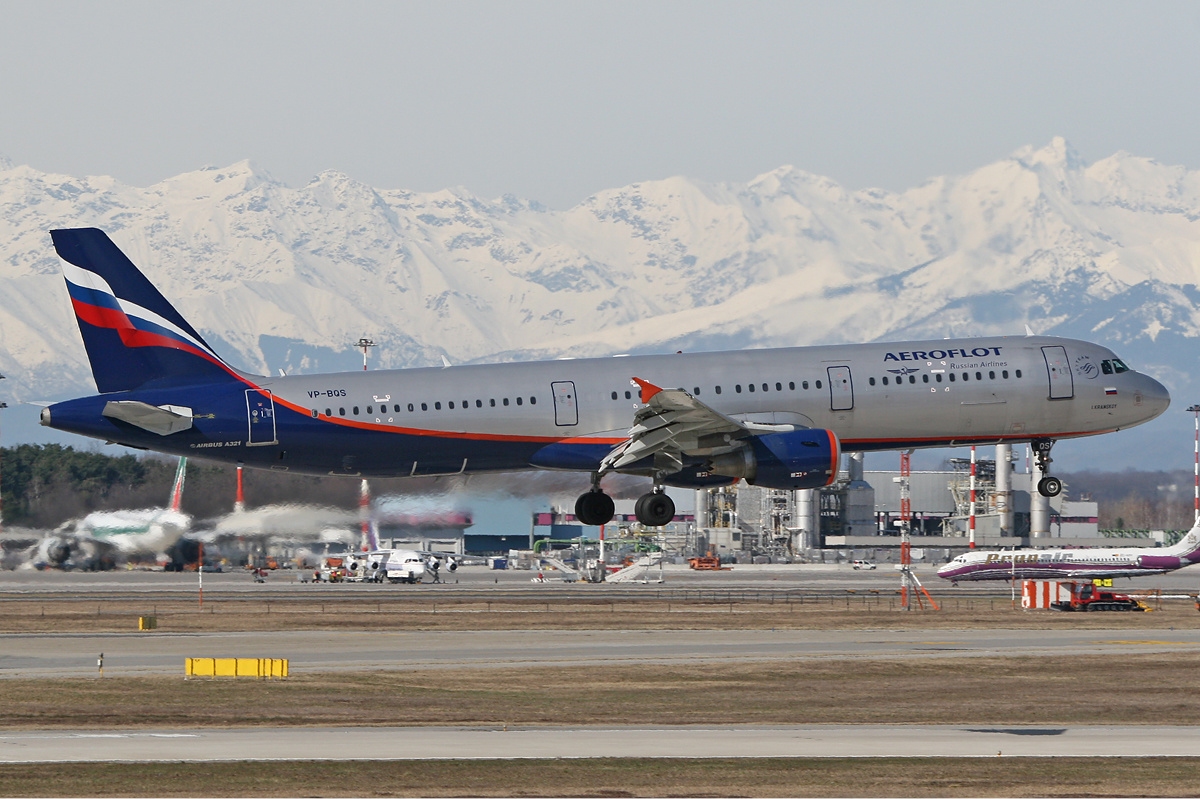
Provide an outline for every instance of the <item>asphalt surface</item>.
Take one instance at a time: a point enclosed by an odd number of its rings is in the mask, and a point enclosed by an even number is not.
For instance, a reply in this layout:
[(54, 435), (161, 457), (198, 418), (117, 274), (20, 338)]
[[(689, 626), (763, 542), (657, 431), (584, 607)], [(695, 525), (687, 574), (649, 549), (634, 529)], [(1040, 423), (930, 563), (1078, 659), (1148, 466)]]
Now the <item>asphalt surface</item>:
[(633, 757), (699, 758), (828, 757), (1098, 757), (1194, 757), (1200, 750), (1200, 728), (1164, 726), (1009, 727), (990, 725), (921, 726), (909, 725), (813, 726), (648, 727), (454, 728), (445, 727), (177, 729), (131, 732), (42, 732), (0, 733), (0, 763), (64, 762), (284, 760), (372, 760)]
[(1200, 630), (947, 630), (925, 631), (866, 630), (741, 630), (561, 631), (555, 630), (398, 632), (353, 630), (227, 633), (0, 634), (0, 677), (38, 678), (96, 676), (98, 654), (102, 652), (107, 676), (182, 675), (185, 657), (257, 657), (288, 658), (291, 674), (345, 671), (561, 666), (722, 663), (808, 659), (989, 657), (1066, 655), (1085, 652), (1092, 656), (1177, 652), (1200, 653)]

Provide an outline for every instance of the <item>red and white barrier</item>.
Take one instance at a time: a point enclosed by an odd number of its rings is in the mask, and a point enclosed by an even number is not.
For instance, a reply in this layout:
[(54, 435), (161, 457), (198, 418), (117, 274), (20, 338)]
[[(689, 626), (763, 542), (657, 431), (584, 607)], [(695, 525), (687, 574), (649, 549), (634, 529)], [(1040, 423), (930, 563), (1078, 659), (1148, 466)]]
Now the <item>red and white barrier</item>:
[(1045, 581), (1025, 580), (1022, 584), (1022, 608), (1027, 609), (1049, 609), (1053, 602), (1070, 601), (1071, 595), (1070, 584), (1056, 581)]

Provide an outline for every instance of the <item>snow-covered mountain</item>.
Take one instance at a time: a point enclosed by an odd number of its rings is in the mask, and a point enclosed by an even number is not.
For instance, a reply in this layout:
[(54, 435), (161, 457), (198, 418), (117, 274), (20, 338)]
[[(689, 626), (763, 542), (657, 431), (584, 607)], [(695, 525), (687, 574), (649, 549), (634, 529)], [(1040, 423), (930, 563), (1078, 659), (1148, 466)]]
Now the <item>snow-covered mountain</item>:
[(1025, 328), (1110, 342), (1130, 363), (1161, 378), (1186, 408), (1200, 341), (1200, 173), (1123, 153), (1087, 165), (1061, 138), (964, 175), (937, 178), (903, 193), (845, 189), (828, 179), (785, 166), (741, 184), (707, 184), (678, 177), (605, 191), (564, 212), (512, 197), (485, 201), (459, 189), (426, 194), (373, 188), (331, 171), (299, 189), (288, 188), (247, 162), (184, 174), (145, 189), (123, 185), (111, 178), (53, 175), (0, 160), (0, 369), (9, 398), (46, 398), (90, 390), (90, 375), (47, 231), (56, 227), (94, 225), (104, 229), (230, 362), (255, 371), (320, 371), (353, 367), (361, 357), (351, 344), (365, 334), (378, 343), (371, 356), (378, 367), (476, 361), (1023, 332)]

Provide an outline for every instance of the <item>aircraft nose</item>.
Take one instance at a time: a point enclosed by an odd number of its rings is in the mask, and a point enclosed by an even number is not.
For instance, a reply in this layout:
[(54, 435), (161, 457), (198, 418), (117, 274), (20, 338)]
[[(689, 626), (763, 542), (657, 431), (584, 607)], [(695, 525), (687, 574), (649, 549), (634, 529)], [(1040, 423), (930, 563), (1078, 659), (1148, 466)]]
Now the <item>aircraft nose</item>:
[(1148, 375), (1140, 374), (1136, 390), (1141, 395), (1143, 408), (1150, 413), (1147, 419), (1157, 417), (1167, 410), (1170, 404), (1170, 395), (1166, 387), (1156, 380)]

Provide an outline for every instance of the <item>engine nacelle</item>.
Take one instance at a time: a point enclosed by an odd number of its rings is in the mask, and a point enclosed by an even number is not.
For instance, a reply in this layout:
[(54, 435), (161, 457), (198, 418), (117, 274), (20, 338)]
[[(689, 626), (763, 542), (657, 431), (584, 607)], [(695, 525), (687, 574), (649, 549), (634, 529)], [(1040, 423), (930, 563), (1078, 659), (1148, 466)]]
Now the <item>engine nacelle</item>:
[(455, 572), (458, 567), (458, 563), (456, 559), (452, 558), (448, 558), (447, 569), (451, 572)]
[(1187, 564), (1180, 558), (1176, 556), (1158, 555), (1139, 555), (1136, 560), (1136, 564), (1138, 568), (1162, 570), (1173, 570), (1178, 569)]
[(840, 443), (835, 433), (825, 429), (803, 429), (785, 433), (772, 433), (755, 436), (748, 441), (749, 445), (734, 453), (713, 457), (711, 469), (712, 474), (745, 479), (749, 484), (774, 489), (796, 490), (822, 487), (831, 484), (836, 478), (841, 453)]

